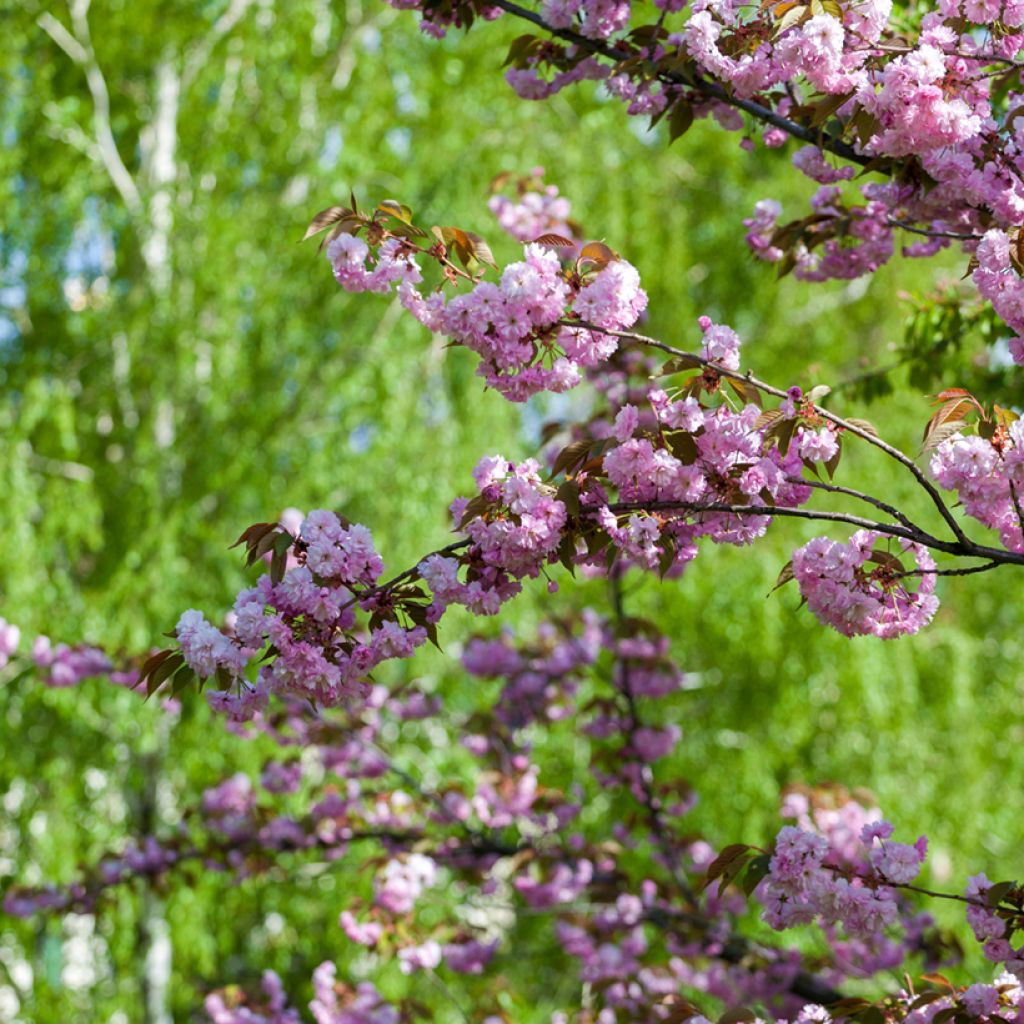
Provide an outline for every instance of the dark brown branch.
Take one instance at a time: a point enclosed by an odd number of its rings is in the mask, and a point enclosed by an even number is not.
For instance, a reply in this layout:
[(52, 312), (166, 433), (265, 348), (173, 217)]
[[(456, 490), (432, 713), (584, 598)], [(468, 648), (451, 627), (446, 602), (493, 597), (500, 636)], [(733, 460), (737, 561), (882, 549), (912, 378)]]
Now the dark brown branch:
[(967, 241), (980, 240), (984, 235), (976, 233), (960, 233), (942, 230), (922, 228), (890, 216), (886, 220), (890, 226), (928, 237), (949, 239), (959, 241)]
[[(959, 548), (947, 549), (954, 554), (969, 554), (995, 558), (1016, 564), (1024, 564), (1024, 556), (979, 545), (969, 540), (936, 488), (917, 464), (900, 450), (888, 444), (875, 434), (840, 417), (819, 405), (813, 405), (815, 412), (825, 420), (874, 446), (899, 463), (913, 475), (919, 485), (928, 495), (959, 543)], [(744, 382), (764, 393), (783, 400), (789, 397), (787, 392), (759, 380), (749, 372), (743, 373), (726, 369), (719, 364), (698, 354), (679, 349), (653, 338), (631, 331), (618, 331), (597, 327), (585, 321), (561, 320), (558, 324), (592, 331), (661, 350), (671, 355), (691, 361), (696, 365), (712, 368), (719, 376)], [(948, 550), (937, 544), (930, 544), (938, 550)]]
[[(674, 883), (688, 905), (696, 911), (697, 905), (696, 894), (679, 867), (679, 851), (673, 848), (670, 835), (652, 786), (652, 781), (647, 769), (643, 768), (639, 777), (643, 803), (651, 832)], [(625, 699), (629, 718), (629, 735), (631, 742), (633, 736), (642, 725), (636, 698), (631, 685), (628, 658), (617, 658), (618, 676), (613, 675), (613, 683)], [(622, 588), (620, 575), (614, 572), (611, 576), (612, 603), (616, 621), (621, 624), (625, 618)]]
[[(795, 138), (823, 149), (860, 166), (867, 166), (874, 159), (861, 153), (840, 139), (827, 135), (819, 129), (811, 129), (780, 115), (762, 104), (734, 96), (719, 83), (698, 77), (692, 79), (676, 73), (660, 71), (657, 76), (663, 83), (689, 89), (745, 112), (764, 123), (780, 129)], [(500, 8), (510, 14), (533, 24), (554, 37), (560, 38), (591, 53), (618, 62), (628, 59), (636, 54), (584, 36), (570, 29), (559, 29), (550, 25), (538, 14), (510, 0), (493, 0), (492, 6)]]

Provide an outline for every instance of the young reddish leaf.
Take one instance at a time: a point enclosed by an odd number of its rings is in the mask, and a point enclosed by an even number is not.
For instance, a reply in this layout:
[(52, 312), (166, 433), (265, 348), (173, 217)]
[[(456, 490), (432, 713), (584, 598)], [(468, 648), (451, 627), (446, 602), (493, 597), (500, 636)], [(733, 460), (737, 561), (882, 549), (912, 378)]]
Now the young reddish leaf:
[(704, 363), (701, 359), (693, 355), (688, 354), (684, 354), (672, 358), (665, 362), (654, 376), (658, 377), (674, 375), (685, 370), (703, 367)]
[(857, 418), (848, 418), (847, 423), (876, 438), (881, 436), (873, 423), (865, 419)]
[(967, 423), (962, 420), (955, 420), (937, 425), (930, 424), (926, 430), (921, 452), (927, 452), (935, 448), (963, 429)]
[(577, 266), (585, 262), (594, 263), (598, 268), (602, 268), (609, 263), (620, 259), (617, 253), (603, 242), (587, 242), (582, 248), (577, 262)]
[(458, 525), (458, 529), (462, 529), (473, 519), (483, 515), (491, 508), (491, 503), (480, 494), (469, 501), (466, 506), (462, 517)]
[(471, 257), (480, 263), (487, 265), (493, 269), (498, 270), (498, 266), (493, 257), (492, 251), (487, 243), (478, 235), (471, 232), (465, 232), (469, 242), (469, 249)]
[(391, 199), (385, 199), (379, 203), (377, 209), (390, 215), (408, 224), (412, 224), (412, 211), (410, 207), (395, 200)]
[(759, 430), (773, 427), (784, 419), (785, 414), (779, 408), (762, 412), (758, 417), (754, 424), (754, 428)]
[(702, 881), (701, 888), (705, 887), (721, 875), (724, 870), (738, 858), (746, 854), (750, 847), (746, 844), (730, 844), (723, 849), (708, 867), (705, 876)]
[(793, 565), (792, 561), (788, 561), (781, 569), (776, 581), (773, 591), (777, 590), (789, 582), (795, 579)]
[(351, 214), (353, 210), (340, 206), (333, 206), (319, 212), (312, 220), (306, 230), (302, 240), (304, 242), (332, 224)]
[(940, 986), (953, 990), (953, 985), (945, 975), (935, 972), (920, 975), (921, 980), (933, 985)]
[(575, 243), (570, 239), (558, 234), (549, 232), (541, 235), (533, 240), (533, 244), (537, 244), (554, 247), (569, 248), (575, 247)]
[(248, 545), (249, 543), (257, 541), (267, 533), (277, 528), (278, 523), (258, 523), (250, 526), (242, 533), (238, 539), (228, 550), (232, 549), (244, 543)]
[(986, 901), (990, 907), (996, 907), (1006, 896), (1016, 888), (1016, 883), (1012, 881), (1004, 881), (995, 884), (990, 887), (985, 896)]
[(726, 382), (742, 401), (748, 404), (754, 404), (760, 407), (762, 403), (761, 395), (758, 389), (745, 380), (728, 377)]
[(908, 1010), (913, 1011), (921, 1008), (938, 999), (945, 998), (944, 993), (937, 990), (929, 990), (917, 996), (909, 1006)]

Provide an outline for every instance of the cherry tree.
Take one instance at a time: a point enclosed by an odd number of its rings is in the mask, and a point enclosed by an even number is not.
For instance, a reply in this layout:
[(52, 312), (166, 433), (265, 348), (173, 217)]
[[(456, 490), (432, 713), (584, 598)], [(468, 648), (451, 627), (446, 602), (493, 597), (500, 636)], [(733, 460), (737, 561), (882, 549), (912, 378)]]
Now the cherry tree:
[[(343, 858), (370, 847), (371, 886), (340, 915), (338, 941), (371, 951), (373, 967), (424, 981), (392, 1000), (373, 977), (343, 978), (329, 959), (311, 971), (317, 1024), (385, 1024), (417, 1018), (512, 1022), (502, 969), (523, 919), (540, 915), (579, 979), (577, 1002), (553, 1011), (552, 1024), (639, 1021), (955, 1021), (1024, 1019), (1024, 886), (975, 874), (949, 893), (917, 885), (928, 842), (887, 821), (868, 795), (830, 787), (785, 792), (775, 840), (714, 848), (686, 824), (698, 792), (660, 767), (683, 735), (666, 699), (687, 686), (661, 628), (629, 613), (624, 579), (650, 573), (672, 585), (708, 544), (751, 546), (797, 517), (828, 531), (795, 549), (777, 577), (823, 625), (849, 637), (899, 638), (930, 626), (944, 578), (1024, 565), (1024, 426), (1017, 413), (955, 388), (937, 394), (920, 453), (900, 450), (877, 425), (833, 409), (827, 387), (754, 375), (736, 331), (705, 316), (669, 340), (644, 333), (648, 297), (628, 252), (589, 238), (566, 198), (537, 171), (496, 179), (488, 208), (522, 251), (503, 263), (479, 233), (421, 222), (398, 198), (348, 199), (315, 215), (306, 238), (320, 237), (327, 271), (346, 292), (394, 296), (423, 329), (475, 354), (487, 401), (523, 402), (538, 394), (589, 391), (589, 414), (548, 428), (536, 457), (519, 462), (484, 450), (464, 495), (446, 495), (455, 536), (408, 567), (386, 571), (369, 529), (332, 510), (291, 511), (241, 532), (245, 562), (264, 571), (227, 612), (183, 611), (169, 647), (120, 661), (97, 649), (22, 638), (16, 626), (0, 621), (0, 659), (58, 688), (99, 673), (174, 707), (201, 692), (232, 735), (269, 737), (278, 749), (258, 780), (234, 774), (201, 795), (177, 833), (145, 836), (102, 859), (71, 886), (17, 886), (4, 896), (9, 914), (92, 910), (118, 885), (186, 882), (191, 871), (216, 870), (247, 878), (290, 860)], [(1018, 114), (1024, 4), (944, 1), (935, 9), (894, 8), (889, 0), (782, 2), (547, 0), (534, 10), (510, 1), (393, 0), (417, 12), (430, 37), (507, 16), (530, 26), (509, 48), (507, 80), (524, 100), (541, 100), (577, 82), (597, 81), (633, 115), (667, 122), (672, 141), (709, 116), (750, 150), (798, 142), (792, 165), (817, 184), (807, 216), (782, 224), (779, 204), (764, 198), (737, 225), (757, 257), (811, 282), (869, 274), (894, 257), (899, 232), (915, 236), (900, 254), (924, 259), (957, 243), (984, 314), (1000, 318), (1012, 360), (1024, 363), (1024, 164)], [(413, 684), (389, 690), (381, 667), (441, 639), (449, 608), (494, 617), (526, 587), (558, 588), (572, 575), (606, 581), (607, 607), (550, 617), (532, 636), (471, 639), (461, 662), (488, 698), (464, 718)], [(216, 1024), (302, 1019), (271, 972), (258, 993), (230, 985), (205, 999)], [(993, 972), (959, 987), (939, 972), (963, 956), (923, 907), (929, 899), (959, 902)], [(842, 484), (842, 457), (885, 461), (914, 485), (914, 506)], [(464, 770), (448, 785), (432, 785), (412, 766), (422, 725)], [(589, 756), (585, 774), (570, 774), (536, 756), (539, 743), (581, 736)], [(761, 940), (754, 913), (775, 933), (813, 924), (818, 943)]]

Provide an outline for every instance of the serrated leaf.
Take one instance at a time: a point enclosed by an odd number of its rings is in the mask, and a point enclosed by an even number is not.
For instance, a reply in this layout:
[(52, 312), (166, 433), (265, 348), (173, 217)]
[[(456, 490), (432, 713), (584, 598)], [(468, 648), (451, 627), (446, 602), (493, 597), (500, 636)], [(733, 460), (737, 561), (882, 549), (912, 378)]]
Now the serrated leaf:
[[(502, 67), (510, 65), (523, 66), (527, 58), (535, 54), (546, 45), (546, 41), (540, 37), (527, 34), (518, 37), (512, 41)], [(495, 186), (492, 182), (492, 190), (501, 185)]]
[(321, 231), (352, 213), (351, 209), (340, 206), (332, 206), (319, 212), (311, 221), (305, 232), (302, 241), (306, 241)]
[(281, 582), (285, 575), (287, 563), (287, 549), (280, 551), (275, 547), (271, 558), (270, 569), (270, 575), (272, 583), (277, 584)]
[(865, 419), (857, 418), (848, 418), (847, 423), (876, 438), (880, 438), (880, 434), (874, 424)]
[(786, 456), (798, 425), (798, 420), (794, 417), (793, 419), (783, 420), (775, 432), (777, 446), (781, 455)]
[(787, 583), (795, 579), (793, 566), (793, 562), (789, 560), (780, 571), (775, 584), (773, 588), (773, 592), (783, 586)]
[(230, 546), (229, 550), (244, 543), (247, 544), (256, 541), (267, 533), (278, 528), (278, 523), (258, 523), (252, 525), (245, 530), (234, 544)]
[(773, 409), (764, 411), (760, 414), (754, 424), (754, 430), (764, 430), (772, 427), (784, 419), (785, 415), (781, 409)]
[(471, 232), (466, 232), (469, 242), (471, 255), (473, 259), (494, 269), (497, 270), (498, 266), (494, 259), (492, 251), (487, 243), (478, 235)]
[(848, 997), (829, 1004), (827, 1007), (832, 1017), (848, 1017), (861, 1012), (872, 1005), (868, 1000), (857, 997)]
[(567, 532), (560, 542), (558, 549), (558, 557), (561, 564), (575, 577), (575, 560), (577, 555), (574, 535)]
[(662, 536), (662, 549), (659, 559), (659, 576), (662, 580), (672, 567), (675, 561), (676, 553), (675, 544), (670, 536)]
[(696, 462), (699, 456), (699, 451), (693, 435), (684, 431), (678, 431), (667, 435), (669, 448), (674, 457), (685, 465), (691, 465)]
[(462, 517), (458, 525), (458, 529), (461, 530), (473, 519), (483, 515), (490, 509), (491, 503), (480, 494), (469, 501), (465, 507)]
[(498, 269), (489, 246), (479, 235), (450, 226), (440, 228), (442, 238), (445, 244), (468, 269), (476, 262)]
[(842, 453), (842, 441), (839, 437), (837, 440), (837, 449), (835, 455), (825, 462), (825, 468), (828, 473), (830, 481), (833, 479), (840, 462)]
[(965, 421), (959, 420), (945, 423), (926, 432), (925, 440), (922, 445), (922, 452), (926, 452), (934, 449), (966, 427)]
[(392, 216), (407, 224), (412, 224), (412, 212), (411, 208), (404, 204), (392, 199), (385, 199), (379, 203), (377, 209)]
[(161, 664), (175, 653), (175, 649), (165, 649), (157, 652), (150, 656), (144, 663), (140, 672), (140, 681), (145, 678)]
[(576, 243), (564, 236), (550, 232), (541, 235), (533, 240), (533, 244), (537, 244), (546, 246), (567, 248), (574, 248)]
[(799, 6), (788, 9), (778, 22), (775, 33), (776, 37), (799, 24), (809, 16), (808, 8), (802, 6)]

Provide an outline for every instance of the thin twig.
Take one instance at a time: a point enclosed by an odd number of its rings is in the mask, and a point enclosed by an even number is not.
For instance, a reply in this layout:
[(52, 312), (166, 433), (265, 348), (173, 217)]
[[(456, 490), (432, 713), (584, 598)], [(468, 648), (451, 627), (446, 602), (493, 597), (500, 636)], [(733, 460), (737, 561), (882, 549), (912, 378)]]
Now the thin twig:
[[(987, 555), (992, 549), (986, 549), (969, 540), (942, 497), (923, 471), (911, 458), (870, 431), (840, 417), (819, 405), (813, 405), (814, 411), (825, 420), (874, 446), (905, 467), (928, 495), (963, 549), (951, 553), (981, 552)], [(789, 397), (787, 392), (757, 379), (749, 372), (743, 373), (726, 369), (711, 359), (675, 347), (653, 338), (631, 331), (621, 331), (597, 327), (589, 322), (567, 319), (558, 321), (560, 325), (587, 330), (654, 348), (714, 370), (719, 376), (744, 382), (764, 393), (782, 399)], [(1024, 564), (1024, 556), (1020, 556), (1019, 564)], [(1006, 561), (1018, 561), (1011, 557)]]
[[(687, 88), (740, 110), (800, 140), (827, 150), (844, 159), (865, 167), (875, 159), (860, 153), (850, 145), (819, 130), (813, 130), (780, 115), (759, 103), (735, 96), (720, 84), (698, 77), (689, 78), (673, 72), (659, 71), (657, 77), (668, 84)], [(588, 38), (572, 30), (553, 27), (538, 14), (510, 0), (493, 0), (492, 6), (500, 8), (512, 15), (533, 24), (553, 36), (566, 40), (590, 53), (620, 62), (637, 54)]]

